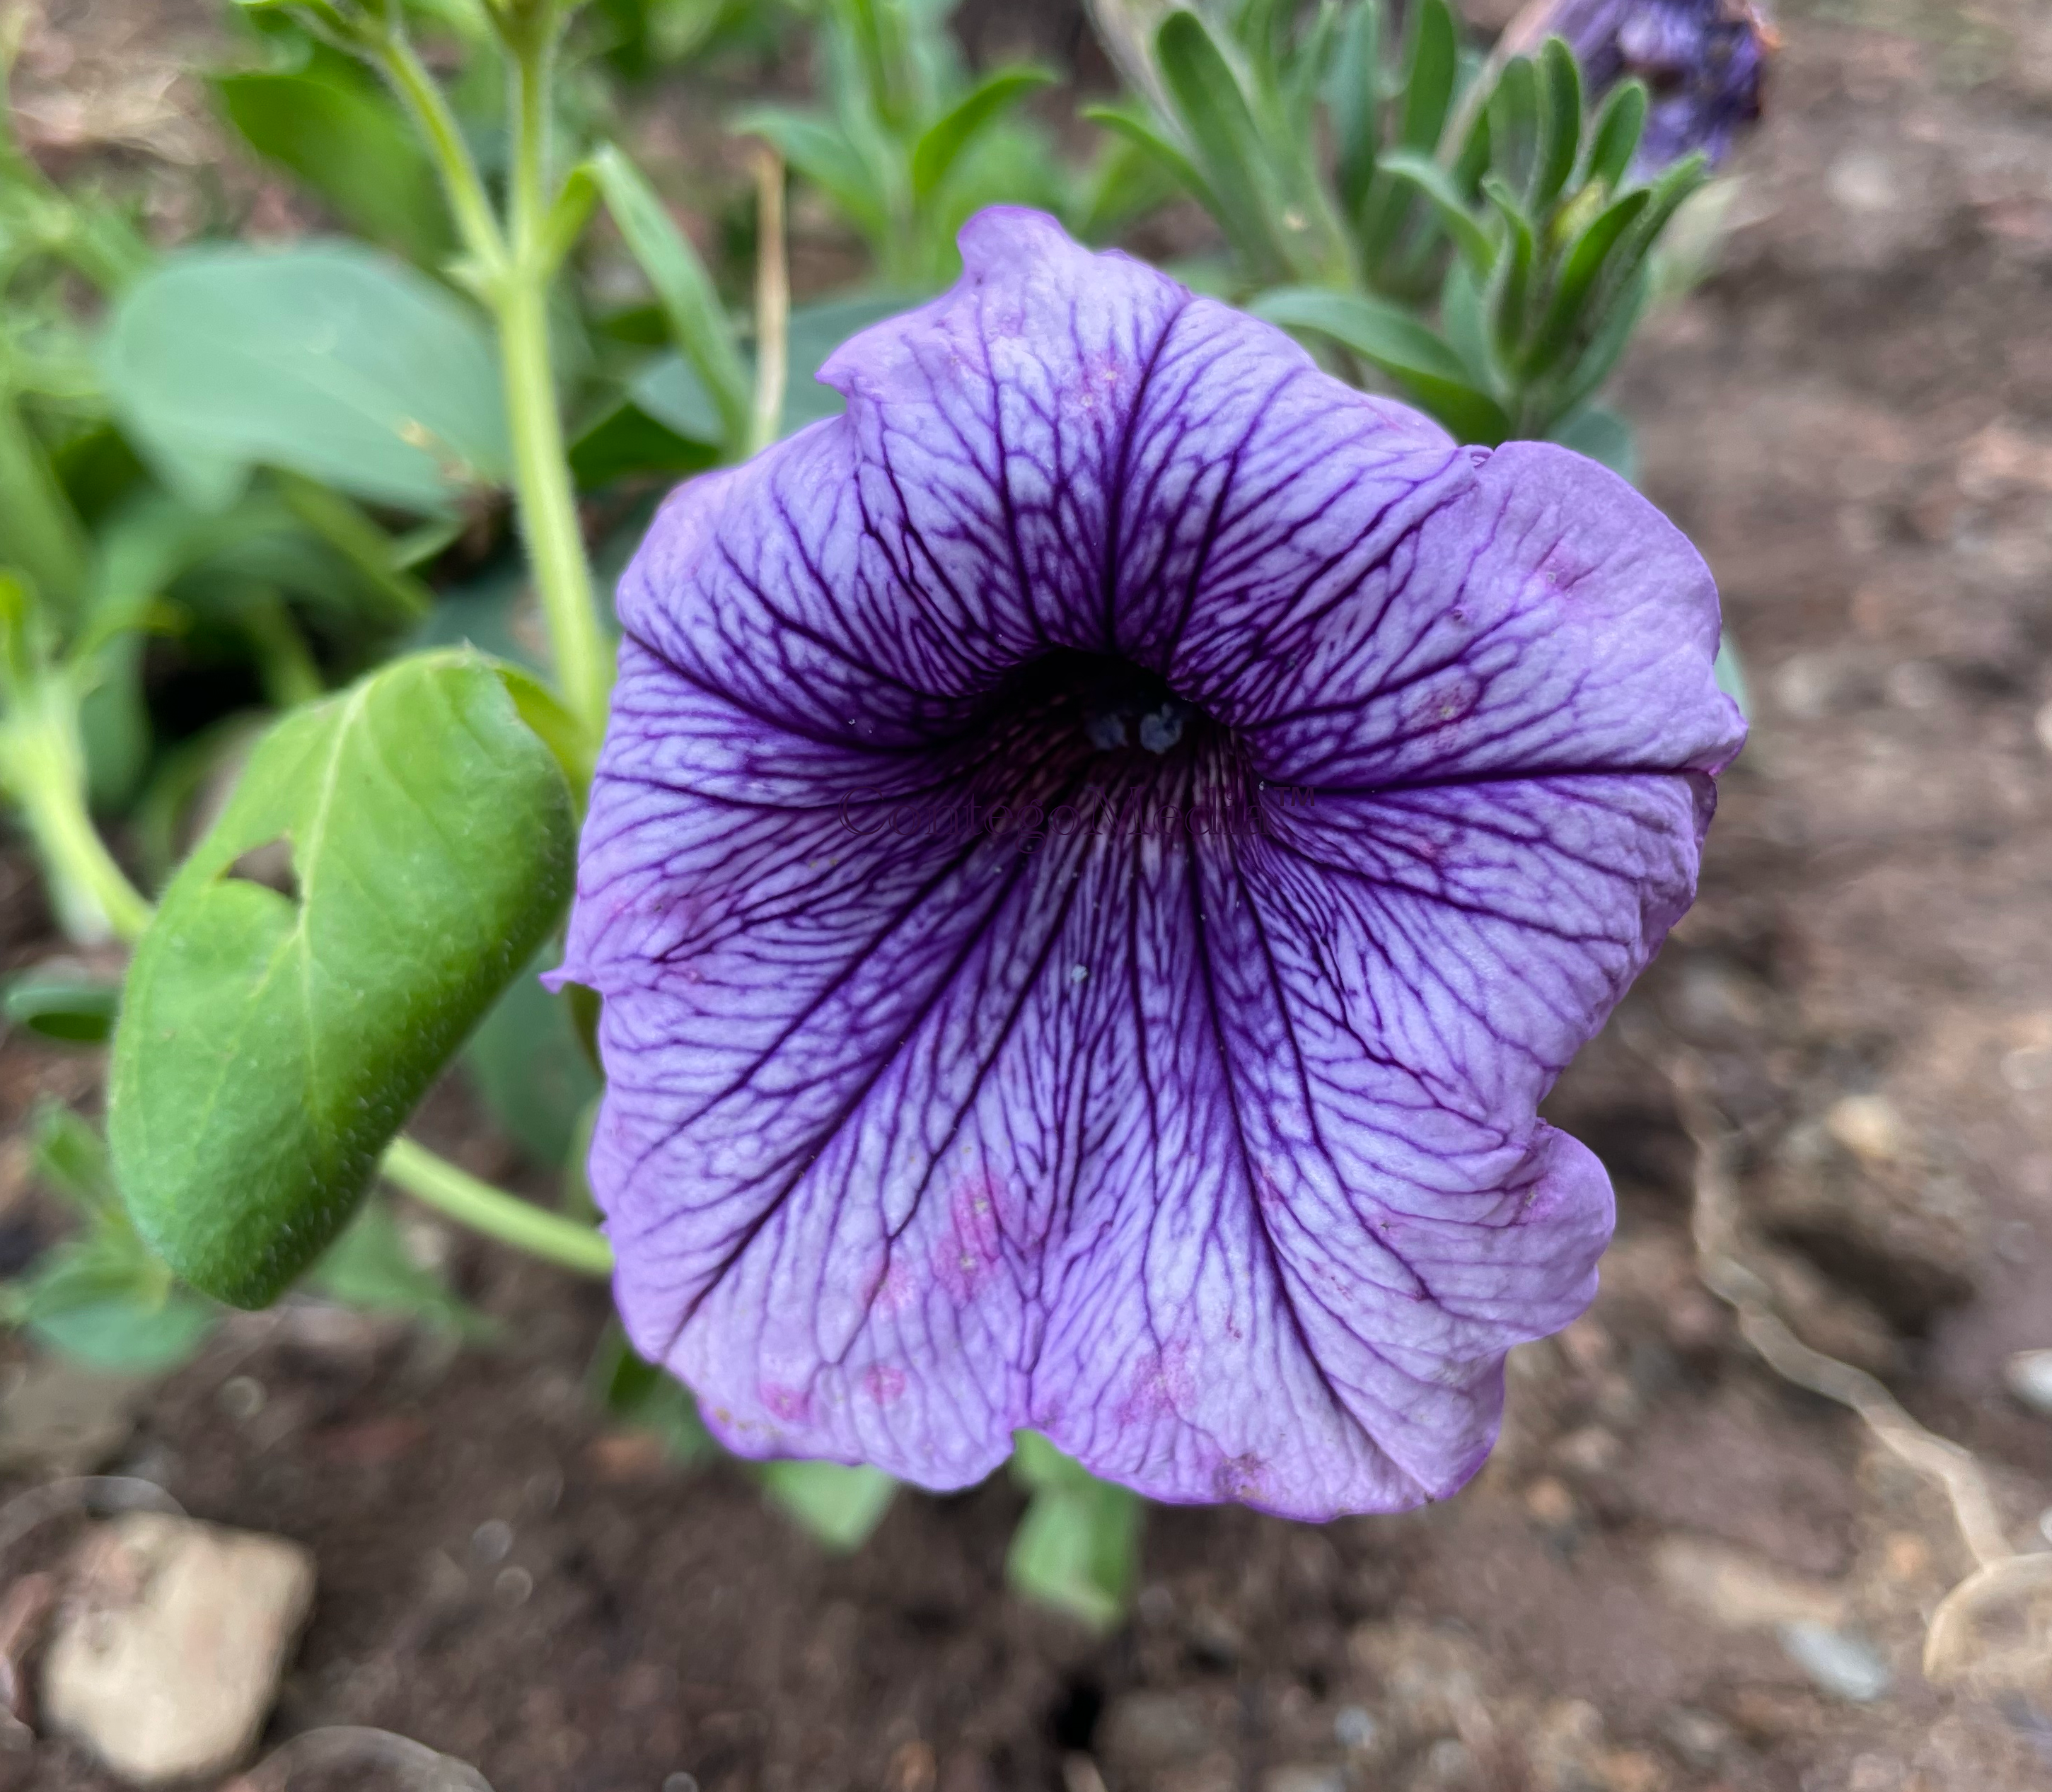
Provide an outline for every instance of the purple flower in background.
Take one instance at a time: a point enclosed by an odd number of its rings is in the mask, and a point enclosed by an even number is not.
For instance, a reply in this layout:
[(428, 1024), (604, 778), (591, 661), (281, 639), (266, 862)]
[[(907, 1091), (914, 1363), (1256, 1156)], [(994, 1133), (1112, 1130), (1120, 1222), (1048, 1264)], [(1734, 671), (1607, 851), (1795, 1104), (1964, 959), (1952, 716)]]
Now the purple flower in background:
[(1718, 607), (1708, 572), (1682, 536), (1619, 479), (1559, 447), (1460, 448), (1422, 416), (1327, 378), (1288, 338), (1121, 256), (1087, 253), (1039, 213), (997, 209), (970, 222), (954, 291), (850, 341), (823, 370), (848, 411), (672, 497), (621, 585), (621, 672), (591, 802), (565, 973), (601, 990), (608, 1087), (589, 1168), (618, 1257), (618, 1303), (635, 1344), (697, 1391), (707, 1422), (738, 1452), (860, 1460), (935, 1489), (977, 1481), (1034, 1427), (1095, 1473), (1165, 1501), (1235, 1500), (1302, 1518), (1407, 1507), (1459, 1488), (1494, 1441), (1506, 1349), (1564, 1324), (1590, 1300), (1612, 1198), (1594, 1156), (1535, 1117), (1535, 1105), (1690, 903), (1713, 785), (1743, 727), (1711, 677)]
[(1780, 42), (1772, 29), (1749, 0), (1536, 0), (1506, 33), (1509, 48), (1529, 52), (1549, 34), (1563, 37), (1575, 53), (1592, 93), (1601, 94), (1625, 76), (1637, 75), (1650, 89), (1651, 105), (1638, 158), (1640, 168), (1656, 170), (1699, 149), (1715, 164), (1727, 155), (1741, 129), (1760, 118), (1767, 60)]

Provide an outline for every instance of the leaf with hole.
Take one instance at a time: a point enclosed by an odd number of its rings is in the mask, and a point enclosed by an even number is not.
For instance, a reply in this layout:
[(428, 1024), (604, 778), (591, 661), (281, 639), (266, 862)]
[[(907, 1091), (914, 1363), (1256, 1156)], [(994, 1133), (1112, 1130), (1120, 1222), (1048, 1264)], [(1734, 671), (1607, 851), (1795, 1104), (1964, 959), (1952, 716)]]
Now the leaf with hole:
[(241, 1306), (268, 1303), (335, 1240), (360, 1204), (381, 1152), (471, 1028), (557, 922), (573, 882), (572, 794), (558, 757), (525, 721), (501, 670), (473, 651), (417, 655), (391, 663), (337, 697), (292, 714), (260, 743), (221, 816), (174, 879), (134, 956), (116, 1037), (109, 1094), (109, 1137), (121, 1194), (142, 1237), (196, 1287)]
[(100, 348), (109, 403), (166, 485), (198, 508), (224, 510), (240, 495), (253, 467), (272, 466), (304, 474), (365, 500), (421, 513), (442, 513), (508, 475), (507, 430), (495, 350), (483, 323), (460, 299), (405, 264), (354, 243), (310, 241), (280, 250), (213, 246), (176, 252), (128, 290), (116, 307)]

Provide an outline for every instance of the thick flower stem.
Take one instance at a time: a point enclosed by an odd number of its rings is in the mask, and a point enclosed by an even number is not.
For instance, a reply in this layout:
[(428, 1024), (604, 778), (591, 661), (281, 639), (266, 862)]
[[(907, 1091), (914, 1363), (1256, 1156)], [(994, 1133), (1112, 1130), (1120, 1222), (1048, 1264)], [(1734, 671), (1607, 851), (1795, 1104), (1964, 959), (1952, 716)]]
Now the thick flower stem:
[(385, 1176), (413, 1197), (472, 1230), (563, 1268), (597, 1277), (610, 1274), (613, 1266), (613, 1251), (605, 1237), (594, 1229), (537, 1207), (480, 1180), (402, 1136), (388, 1147), (382, 1166)]

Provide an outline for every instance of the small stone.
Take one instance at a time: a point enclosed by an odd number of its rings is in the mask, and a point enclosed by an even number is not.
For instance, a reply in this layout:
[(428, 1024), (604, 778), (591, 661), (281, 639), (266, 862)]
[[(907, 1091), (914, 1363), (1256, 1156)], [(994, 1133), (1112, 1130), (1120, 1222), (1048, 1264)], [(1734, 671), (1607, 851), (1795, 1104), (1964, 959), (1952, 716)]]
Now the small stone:
[(1891, 1680), (1887, 1669), (1871, 1647), (1857, 1637), (1819, 1623), (1800, 1620), (1781, 1625), (1780, 1633), (1784, 1647), (1822, 1692), (1852, 1703), (1871, 1703), (1887, 1691)]
[(1334, 1716), (1333, 1732), (1336, 1741), (1349, 1751), (1361, 1752), (1372, 1748), (1378, 1739), (1379, 1727), (1368, 1709), (1357, 1704), (1342, 1707)]
[(1346, 1792), (1346, 1777), (1339, 1767), (1327, 1764), (1289, 1763), (1268, 1770), (1261, 1780), (1262, 1792)]
[(1408, 1784), (1411, 1792), (1469, 1792), (1478, 1785), (1478, 1764), (1473, 1752), (1461, 1741), (1448, 1739), (1435, 1743), (1423, 1755)]
[(43, 1670), (43, 1709), (50, 1727), (72, 1734), (115, 1772), (143, 1786), (227, 1771), (254, 1743), (274, 1698), (286, 1659), (311, 1609), (315, 1572), (311, 1552), (284, 1539), (221, 1528), (155, 1512), (133, 1512), (93, 1528), (80, 1555), (77, 1586), (61, 1612)]
[(1142, 1774), (1192, 1760), (1205, 1754), (1213, 1745), (1214, 1734), (1200, 1701), (1192, 1693), (1139, 1691), (1122, 1695), (1106, 1710), (1101, 1724), (1102, 1751), (1106, 1761), (1119, 1769)]
[(2021, 1403), (2040, 1413), (2052, 1416), (2052, 1348), (2018, 1352), (2009, 1359), (2005, 1368), (2005, 1381), (2011, 1394)]
[(513, 1527), (502, 1520), (490, 1520), (478, 1525), (471, 1537), (471, 1552), (474, 1559), (483, 1566), (494, 1566), (503, 1561), (511, 1551), (514, 1540)]
[(1662, 1737), (1686, 1765), (1705, 1773), (1719, 1767), (1736, 1746), (1737, 1738), (1729, 1725), (1711, 1713), (1692, 1708), (1676, 1707), (1662, 1720)]
[(1655, 1546), (1652, 1564), (1658, 1580), (1672, 1598), (1733, 1630), (1764, 1629), (1800, 1623), (1819, 1629), (1837, 1623), (1843, 1614), (1843, 1599), (1832, 1588), (1785, 1574), (1741, 1551), (1694, 1539), (1673, 1536)]
[(1884, 1097), (1871, 1094), (1846, 1096), (1833, 1104), (1823, 1115), (1824, 1126), (1833, 1139), (1856, 1156), (1871, 1163), (1890, 1163), (1900, 1160), (1908, 1153), (1908, 1133), (1898, 1113)]
[(510, 1566), (501, 1570), (494, 1582), (494, 1596), (501, 1606), (510, 1610), (523, 1606), (531, 1596), (534, 1588), (534, 1577), (529, 1571), (519, 1566)]
[(61, 1478), (94, 1473), (114, 1458), (130, 1438), (150, 1383), (143, 1379), (92, 1371), (66, 1358), (34, 1357), (11, 1372), (0, 1397), (0, 1470)]
[(1575, 1521), (1578, 1511), (1573, 1496), (1561, 1481), (1549, 1475), (1534, 1481), (1525, 1490), (1524, 1502), (1528, 1516), (1546, 1529), (1565, 1529)]

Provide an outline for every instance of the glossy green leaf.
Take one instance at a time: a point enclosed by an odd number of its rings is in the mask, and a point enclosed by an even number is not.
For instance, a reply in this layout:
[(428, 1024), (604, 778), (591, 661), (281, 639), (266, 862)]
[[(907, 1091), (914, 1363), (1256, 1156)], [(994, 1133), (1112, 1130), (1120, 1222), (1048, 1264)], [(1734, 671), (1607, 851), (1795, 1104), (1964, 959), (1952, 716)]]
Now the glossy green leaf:
[(1385, 174), (1413, 187), (1428, 200), (1464, 258), (1478, 274), (1486, 276), (1495, 260), (1495, 246), (1482, 222), (1474, 217), (1446, 170), (1431, 157), (1408, 150), (1392, 152), (1382, 158), (1380, 166)]
[(592, 158), (590, 167), (611, 215), (662, 305), (675, 343), (711, 399), (726, 440), (738, 444), (746, 433), (750, 413), (750, 385), (727, 315), (700, 258), (645, 178), (617, 148), (609, 145)]
[(769, 1497), (824, 1547), (839, 1552), (852, 1551), (867, 1540), (881, 1520), (896, 1492), (897, 1484), (891, 1477), (875, 1469), (820, 1461), (782, 1461), (767, 1463), (761, 1473)]
[(52, 965), (25, 972), (9, 980), (0, 1008), (8, 1022), (47, 1039), (72, 1043), (101, 1043), (110, 1035), (120, 996), (119, 982)]
[(1586, 183), (1612, 190), (1624, 179), (1640, 141), (1649, 106), (1648, 90), (1637, 77), (1629, 77), (1613, 88), (1604, 101), (1592, 133), (1584, 178)]
[(912, 151), (910, 168), (912, 194), (915, 202), (922, 202), (938, 190), (970, 143), (982, 131), (1028, 93), (1051, 84), (1055, 76), (1043, 68), (1024, 66), (997, 70), (985, 78), (922, 132)]
[(1566, 43), (1557, 36), (1547, 38), (1540, 55), (1541, 138), (1529, 199), (1534, 217), (1545, 217), (1572, 174), (1580, 147), (1583, 119), (1583, 92), (1579, 65)]
[(1007, 1581), (1022, 1596), (1074, 1616), (1095, 1630), (1109, 1630), (1124, 1617), (1137, 1575), (1143, 1510), (1140, 1500), (1126, 1489), (1097, 1480), (1035, 1433), (1020, 1432), (1014, 1442), (1013, 1476), (1032, 1492), (1007, 1554)]
[(1156, 33), (1156, 53), (1161, 73), (1215, 205), (1217, 221), (1258, 280), (1279, 279), (1289, 265), (1276, 230), (1283, 207), (1267, 152), (1239, 82), (1202, 20), (1194, 13), (1180, 10), (1169, 13)]
[(1510, 418), (1494, 399), (1477, 388), (1459, 357), (1442, 338), (1407, 311), (1380, 300), (1318, 288), (1294, 288), (1266, 292), (1250, 308), (1255, 315), (1286, 328), (1319, 331), (1383, 370), (1463, 441), (1494, 445), (1510, 433)]
[(274, 1297), (338, 1236), (361, 1202), (382, 1151), (461, 1040), (556, 923), (573, 881), (574, 814), (570, 789), (555, 755), (523, 720), (499, 669), (474, 652), (460, 651), (399, 659), (335, 698), (289, 716), (258, 745), (222, 815), (174, 879), (134, 956), (115, 1042), (110, 1091), (110, 1141), (122, 1195), (141, 1236), (195, 1286), (239, 1305), (260, 1305)]
[(199, 508), (220, 510), (233, 502), (253, 466), (269, 465), (303, 473), (367, 500), (417, 511), (440, 512), (507, 474), (507, 429), (495, 354), (483, 323), (452, 295), (406, 266), (355, 244), (311, 241), (280, 250), (213, 246), (178, 252), (129, 289), (116, 307), (101, 349), (109, 402), (166, 484)]
[(217, 78), (213, 85), (228, 120), (260, 155), (295, 174), (353, 229), (426, 267), (437, 267), (454, 250), (454, 236), (433, 163), (401, 112), (381, 88), (348, 72), (329, 71), (318, 61), (303, 72), (243, 72)]

